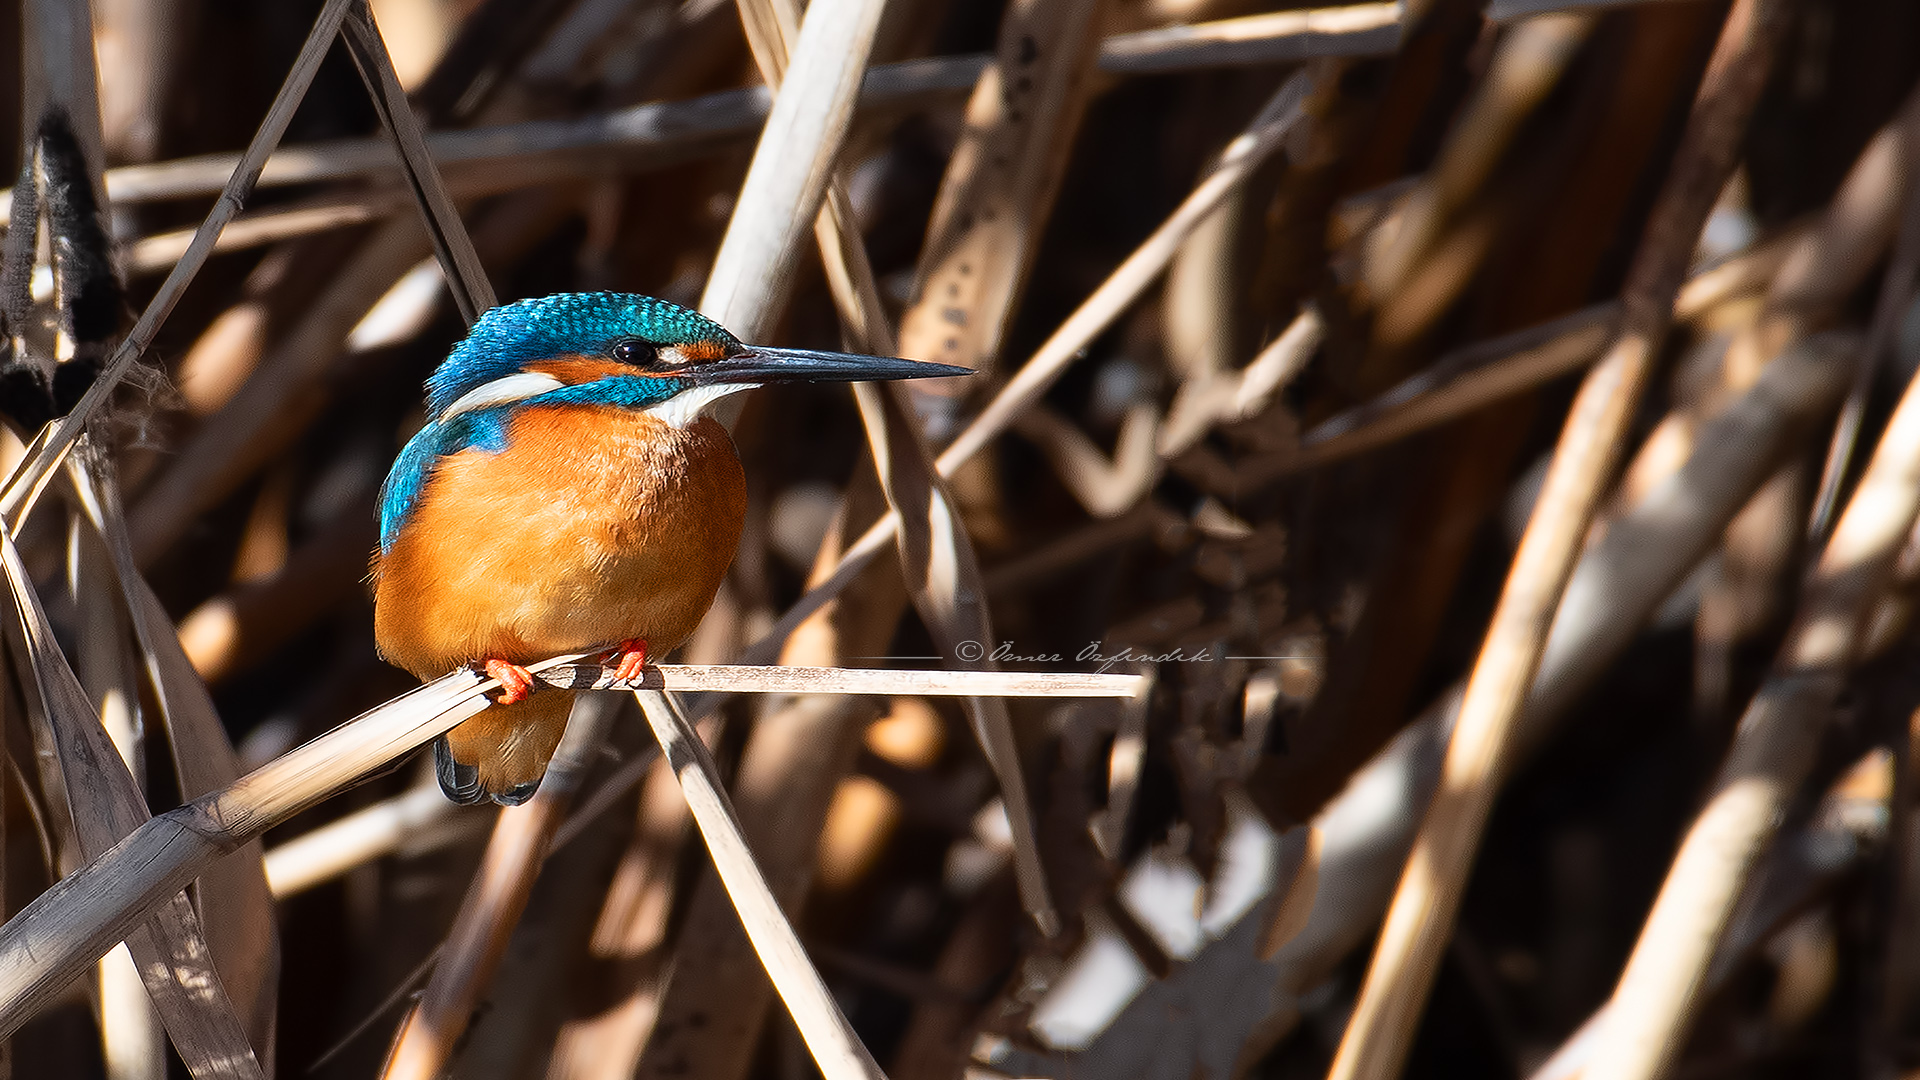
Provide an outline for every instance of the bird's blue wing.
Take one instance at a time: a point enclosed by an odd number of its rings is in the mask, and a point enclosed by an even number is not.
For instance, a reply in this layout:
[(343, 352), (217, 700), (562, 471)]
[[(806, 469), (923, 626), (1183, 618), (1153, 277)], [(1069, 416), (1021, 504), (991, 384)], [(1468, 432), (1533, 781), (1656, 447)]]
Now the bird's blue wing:
[(468, 449), (497, 453), (506, 448), (506, 407), (461, 413), (448, 418), (427, 423), (402, 448), (382, 488), (380, 502), (380, 545), (383, 553), (389, 550), (406, 522), (417, 508), (433, 469), (441, 459)]

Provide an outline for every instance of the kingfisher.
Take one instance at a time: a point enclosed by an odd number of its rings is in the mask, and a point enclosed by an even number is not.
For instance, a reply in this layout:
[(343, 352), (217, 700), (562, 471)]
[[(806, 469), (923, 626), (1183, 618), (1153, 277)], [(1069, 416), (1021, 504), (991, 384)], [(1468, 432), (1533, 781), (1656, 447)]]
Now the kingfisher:
[(483, 314), (426, 381), (427, 422), (403, 447), (381, 491), (379, 545), (372, 562), (377, 647), (384, 658), (425, 681), (466, 665), (500, 681), (494, 705), (435, 741), (436, 779), (452, 801), (520, 804), (535, 793), (566, 725), (574, 693), (537, 684), (524, 664), (562, 653), (602, 652), (620, 679), (636, 679), (649, 659), (683, 644), (709, 608), (734, 555), (744, 521), (747, 487), (729, 431), (709, 413), (726, 396), (769, 383), (890, 380), (972, 374), (968, 368), (891, 358), (747, 345), (710, 319), (676, 304), (638, 294), (562, 293), (494, 307)]

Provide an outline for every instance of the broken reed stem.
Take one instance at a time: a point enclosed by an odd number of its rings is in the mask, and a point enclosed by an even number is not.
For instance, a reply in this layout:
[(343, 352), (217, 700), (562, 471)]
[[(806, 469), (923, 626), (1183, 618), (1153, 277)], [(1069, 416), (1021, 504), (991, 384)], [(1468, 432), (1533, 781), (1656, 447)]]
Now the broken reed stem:
[(689, 811), (701, 832), (715, 868), (764, 967), (826, 1080), (885, 1080), (885, 1075), (847, 1022), (805, 952), (751, 854), (717, 770), (697, 735), (669, 696), (655, 691), (634, 692), (669, 764), (680, 783)]
[[(397, 698), (314, 739), (233, 783), (148, 821), (106, 853), (55, 884), (0, 928), (0, 1036), (11, 1034), (39, 1008), (212, 862), (311, 806), (347, 788), (488, 707), (484, 693), (499, 684), (462, 669)], [(1138, 693), (1145, 681), (1134, 675), (1001, 672), (916, 672), (849, 669), (674, 666), (648, 670), (640, 688), (736, 692), (1125, 697)], [(578, 655), (555, 658), (530, 667), (545, 680), (572, 689), (615, 688), (610, 668), (573, 664)]]
[(0, 493), (0, 518), (15, 532), (57, 466), (129, 369), (144, 353), (191, 281), (210, 256), (221, 231), (237, 213), (259, 177), (270, 154), (278, 144), (340, 28), (352, 0), (327, 0), (266, 116), (187, 249), (98, 376), (69, 415), (61, 420), (48, 442), (25, 458)]
[(1392, 1080), (1401, 1070), (1452, 927), (1486, 820), (1504, 775), (1519, 717), (1562, 595), (1600, 500), (1618, 461), (1701, 229), (1732, 168), (1782, 27), (1784, 0), (1739, 0), (1728, 14), (1682, 139), (1623, 290), (1623, 329), (1603, 361), (1588, 375), (1574, 402), (1467, 687), (1442, 768), (1440, 786), (1417, 835), (1361, 992), (1329, 1073), (1330, 1080)]

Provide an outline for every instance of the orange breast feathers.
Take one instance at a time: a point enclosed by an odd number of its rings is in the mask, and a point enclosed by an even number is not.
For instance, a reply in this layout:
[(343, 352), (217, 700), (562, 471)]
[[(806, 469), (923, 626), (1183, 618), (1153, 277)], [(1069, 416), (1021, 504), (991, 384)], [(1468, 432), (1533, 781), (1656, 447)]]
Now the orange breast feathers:
[(746, 483), (731, 441), (722, 425), (705, 418), (680, 429), (642, 411), (590, 405), (523, 408), (508, 424), (506, 448), (496, 454), (470, 448), (438, 461), (408, 522), (375, 567), (377, 644), (383, 656), (425, 680), (488, 657), (522, 663), (642, 637), (658, 657), (689, 637), (708, 608), (735, 553), (743, 522)]

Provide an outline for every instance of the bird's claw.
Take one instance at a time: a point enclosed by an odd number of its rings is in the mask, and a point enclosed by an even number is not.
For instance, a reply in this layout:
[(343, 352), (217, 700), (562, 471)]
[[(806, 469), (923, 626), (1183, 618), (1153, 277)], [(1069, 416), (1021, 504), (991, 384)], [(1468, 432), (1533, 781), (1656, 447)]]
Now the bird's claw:
[(526, 667), (498, 659), (489, 659), (484, 662), (485, 675), (502, 683), (497, 704), (511, 705), (523, 700), (533, 691), (535, 678)]
[(614, 679), (619, 682), (636, 683), (641, 679), (649, 657), (648, 645), (645, 639), (626, 639), (607, 653), (607, 660), (614, 663)]

